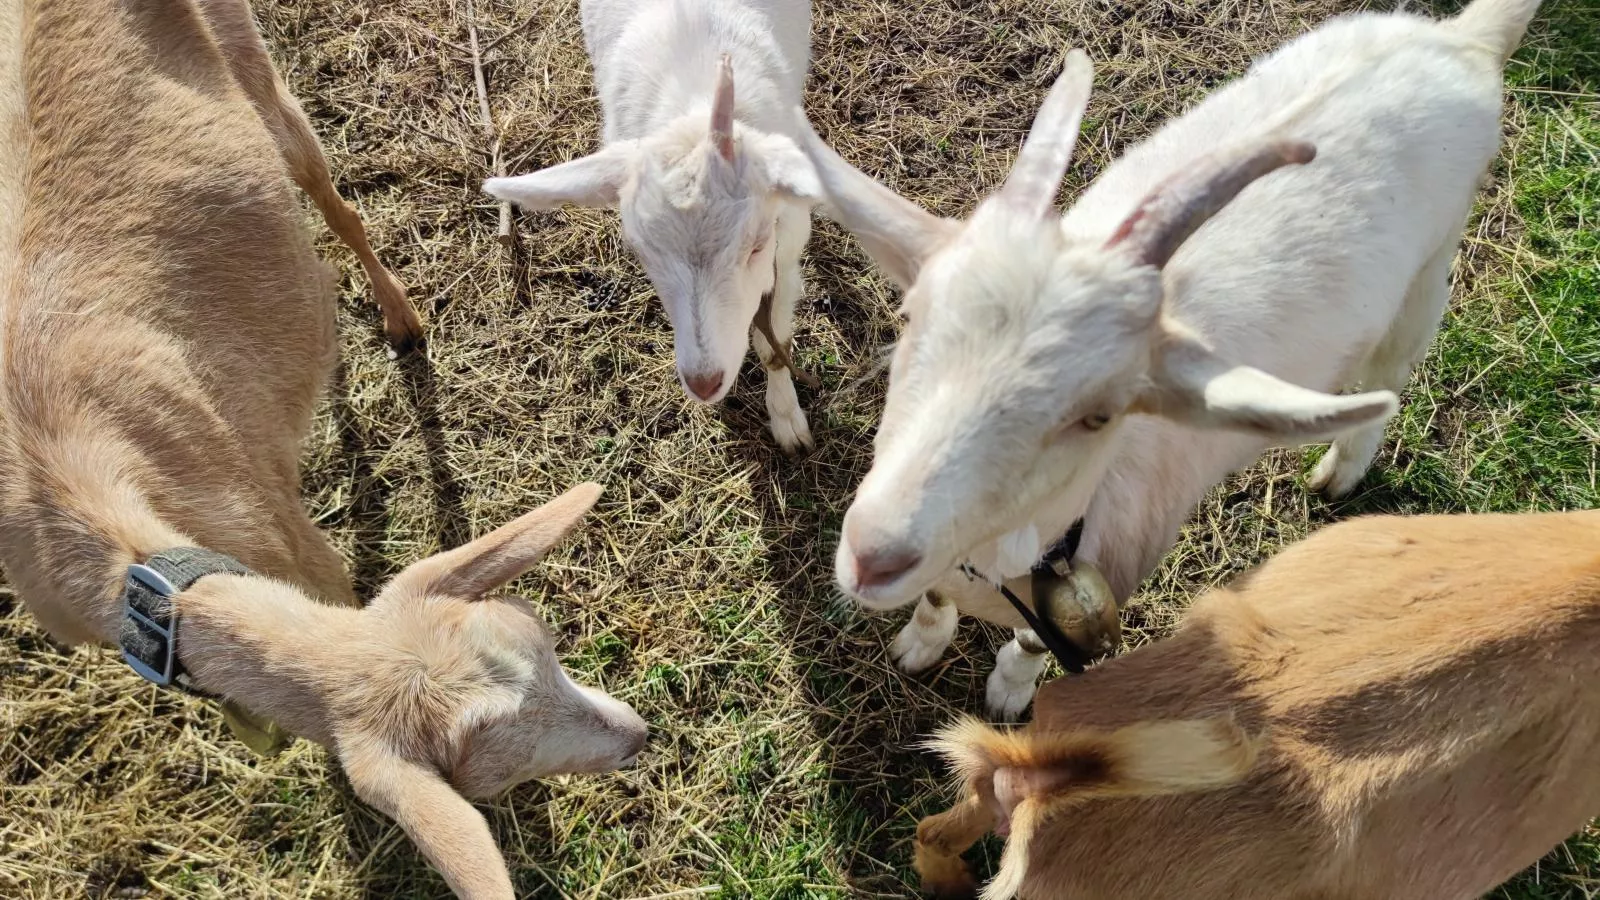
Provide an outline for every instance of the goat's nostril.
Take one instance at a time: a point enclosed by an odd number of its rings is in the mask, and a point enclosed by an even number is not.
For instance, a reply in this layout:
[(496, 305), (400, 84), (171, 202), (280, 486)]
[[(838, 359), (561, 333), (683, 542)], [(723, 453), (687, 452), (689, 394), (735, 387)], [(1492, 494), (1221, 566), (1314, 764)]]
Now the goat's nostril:
[(907, 550), (893, 550), (881, 552), (856, 553), (856, 561), (857, 577), (862, 587), (878, 586), (890, 583), (911, 570), (922, 561), (920, 554)]
[(722, 387), (724, 379), (724, 373), (719, 371), (685, 376), (684, 380), (692, 394), (701, 400), (708, 401), (712, 399)]
[(648, 729), (640, 728), (633, 737), (627, 757), (630, 758), (638, 756), (645, 748), (648, 740)]

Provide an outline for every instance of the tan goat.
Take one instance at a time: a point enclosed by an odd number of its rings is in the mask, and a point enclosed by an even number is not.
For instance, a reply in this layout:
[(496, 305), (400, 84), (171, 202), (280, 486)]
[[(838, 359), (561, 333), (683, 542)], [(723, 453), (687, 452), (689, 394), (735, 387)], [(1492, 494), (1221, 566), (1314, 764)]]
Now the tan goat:
[(1248, 900), (1474, 900), (1538, 859), (1600, 809), (1600, 510), (1560, 514), (1366, 518), (1330, 527), (1198, 602), (1176, 635), (1040, 690), (1033, 724), (1008, 734), (968, 720), (946, 731), (937, 743), (965, 779), (965, 801), (919, 823), (915, 852), (925, 888), (940, 897), (970, 896), (975, 887), (958, 855), (989, 829), (1010, 837), (999, 872), (984, 893), (989, 898)]
[[(512, 883), (483, 818), (463, 796), (487, 796), (533, 776), (612, 769), (629, 761), (645, 742), (645, 724), (627, 705), (571, 681), (555, 657), (552, 637), (525, 601), (487, 595), (532, 566), (594, 504), (600, 489), (586, 484), (483, 538), (405, 568), (364, 609), (356, 605), (341, 559), (306, 515), (299, 496), (298, 451), (336, 357), (333, 273), (312, 250), (290, 179), (302, 181), (346, 238), (359, 234), (359, 222), (334, 196), (318, 147), (276, 79), (242, 0), (23, 0), (2, 0), (8, 20), (22, 22), (21, 86), (12, 42), (0, 51), (0, 171), (24, 171), (0, 187), (0, 447), (0, 559), (20, 596), (51, 635), (70, 643), (118, 644), (165, 680), (164, 661), (175, 660), (190, 684), (334, 750), (359, 795), (398, 821), (462, 897), (512, 898)], [(399, 293), (390, 292), (390, 336), (414, 332)], [(139, 625), (124, 599), (150, 616), (157, 626)], [(183, 548), (205, 548), (243, 563), (198, 556)], [(140, 565), (173, 582), (161, 588)]]

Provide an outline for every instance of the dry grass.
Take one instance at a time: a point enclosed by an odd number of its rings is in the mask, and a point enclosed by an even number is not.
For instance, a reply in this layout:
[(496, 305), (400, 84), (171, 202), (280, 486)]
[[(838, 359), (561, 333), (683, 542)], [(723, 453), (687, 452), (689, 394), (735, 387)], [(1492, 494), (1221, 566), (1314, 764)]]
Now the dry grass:
[[(286, 0), (257, 10), (284, 73), (319, 128), (344, 192), (361, 206), (381, 254), (411, 287), (432, 329), (427, 360), (387, 363), (363, 280), (347, 280), (341, 302), (346, 362), (308, 449), (307, 494), (366, 591), (408, 562), (504, 521), (583, 478), (608, 485), (592, 525), (523, 584), (562, 636), (571, 667), (639, 708), (654, 728), (652, 748), (632, 772), (527, 785), (484, 807), (525, 895), (562, 898), (907, 896), (911, 823), (947, 798), (932, 761), (910, 746), (957, 710), (977, 710), (997, 633), (968, 625), (943, 666), (921, 679), (896, 673), (884, 650), (899, 621), (866, 618), (835, 599), (828, 564), (841, 514), (868, 461), (870, 432), (882, 399), (877, 350), (895, 336), (892, 291), (834, 226), (820, 224), (806, 263), (813, 308), (799, 317), (799, 362), (825, 379), (822, 391), (803, 395), (820, 447), (810, 457), (784, 459), (766, 436), (760, 379), (749, 370), (722, 409), (690, 407), (672, 376), (668, 324), (621, 243), (613, 214), (575, 211), (519, 217), (521, 249), (509, 255), (495, 241), (495, 207), (476, 191), (489, 166), (465, 43), (464, 1)], [(447, 897), (399, 830), (357, 801), (323, 751), (300, 742), (281, 758), (260, 762), (228, 737), (208, 705), (154, 691), (100, 650), (53, 651), (15, 598), (0, 585), (0, 895), (8, 897)], [(940, 212), (961, 213), (1001, 177), (1067, 47), (1084, 45), (1098, 65), (1097, 94), (1066, 189), (1069, 197), (1120, 150), (1266, 50), (1352, 2), (996, 0), (980, 3), (818, 1), (809, 109), (839, 151)], [(1499, 411), (1465, 393), (1466, 379), (1442, 384), (1454, 330), (1415, 388), (1382, 477), (1350, 507), (1331, 509), (1304, 496), (1300, 453), (1281, 453), (1211, 494), (1133, 614), (1140, 641), (1169, 629), (1188, 594), (1256, 562), (1315, 523), (1357, 508), (1444, 509), (1595, 504), (1593, 421), (1569, 426), (1580, 460), (1552, 475), (1522, 475), (1510, 500), (1467, 491)], [(597, 112), (572, 0), (497, 0), (480, 4), (491, 100), (512, 172), (560, 161), (594, 147)], [(1511, 184), (1549, 150), (1523, 142), (1486, 197), (1461, 267), (1458, 308), (1480, 311), (1473, 334), (1510, 335), (1527, 313), (1515, 288), (1549, 266), (1552, 252), (1529, 242)], [(1592, 868), (1579, 869), (1527, 897), (1578, 896)], [(1582, 75), (1533, 88), (1571, 93), (1595, 87)], [(1566, 16), (1592, 15), (1590, 0), (1555, 0)], [(1529, 122), (1530, 91), (1510, 111), (1515, 127)], [(327, 240), (324, 249), (352, 272), (351, 260)]]

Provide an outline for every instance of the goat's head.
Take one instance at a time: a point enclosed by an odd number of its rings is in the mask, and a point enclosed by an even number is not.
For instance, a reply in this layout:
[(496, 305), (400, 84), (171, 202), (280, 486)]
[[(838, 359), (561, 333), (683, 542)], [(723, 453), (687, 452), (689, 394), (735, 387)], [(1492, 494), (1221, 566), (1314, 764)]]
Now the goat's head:
[(1126, 415), (1137, 413), (1166, 416), (1199, 427), (1252, 431), (1283, 441), (1307, 441), (1378, 420), (1394, 411), (1395, 397), (1386, 392), (1341, 397), (1307, 390), (1221, 357), (1164, 313), (1162, 268), (1184, 240), (1252, 181), (1284, 165), (1311, 161), (1315, 150), (1300, 141), (1262, 141), (1204, 159), (1151, 192), (1112, 234), (1083, 242), (1064, 235), (1053, 206), (1089, 96), (1092, 72), (1087, 56), (1075, 50), (1046, 100), (1004, 186), (963, 223), (935, 217), (848, 165), (808, 129), (802, 129), (830, 211), (905, 290), (903, 307), (907, 325), (891, 359), (889, 397), (876, 439), (874, 463), (847, 512), (835, 570), (841, 587), (868, 606), (887, 609), (910, 602), (973, 551), (1026, 525), (1045, 498), (1088, 503), (1109, 462)]
[(493, 593), (531, 567), (579, 521), (599, 496), (599, 485), (584, 484), (517, 520), (463, 546), (416, 563), (397, 575), (361, 613), (370, 623), (362, 631), (373, 645), (358, 656), (371, 666), (329, 700), (334, 745), (358, 795), (399, 822), (460, 893), (463, 885), (498, 883), (505, 870), (483, 819), (464, 798), (488, 797), (530, 778), (567, 773), (608, 771), (629, 764), (646, 743), (646, 724), (629, 706), (597, 690), (577, 685), (560, 666), (549, 631), (526, 601)]
[(492, 195), (532, 209), (547, 209), (566, 203), (594, 206), (620, 205), (624, 236), (639, 258), (664, 305), (674, 330), (676, 368), (689, 397), (707, 403), (719, 401), (731, 387), (749, 344), (749, 329), (762, 297), (775, 286), (775, 224), (784, 204), (799, 202), (809, 208), (821, 193), (809, 159), (790, 137), (751, 129), (734, 120), (734, 85), (731, 61), (722, 57), (709, 116), (685, 115), (645, 139), (614, 142), (591, 156), (524, 176), (490, 179), (483, 188)]

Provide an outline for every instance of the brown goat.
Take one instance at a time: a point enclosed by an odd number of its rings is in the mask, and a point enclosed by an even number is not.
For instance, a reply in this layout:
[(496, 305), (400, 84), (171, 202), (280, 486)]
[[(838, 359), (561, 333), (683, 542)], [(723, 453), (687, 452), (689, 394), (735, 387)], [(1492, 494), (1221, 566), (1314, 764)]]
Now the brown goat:
[(175, 656), (197, 689), (221, 696), (243, 716), (280, 725), (335, 750), (357, 794), (398, 821), (462, 897), (502, 900), (513, 895), (509, 876), (483, 818), (463, 796), (486, 796), (533, 776), (615, 769), (641, 750), (646, 725), (627, 705), (573, 682), (559, 666), (550, 633), (524, 601), (487, 595), (532, 566), (595, 502), (600, 488), (586, 484), (476, 541), (405, 568), (364, 608), (358, 608), (340, 557), (309, 519), (300, 499), (298, 454), (336, 357), (333, 273), (313, 251), (290, 179), (300, 182), (369, 266), (395, 343), (416, 337), (416, 318), (360, 238), (360, 221), (336, 196), (305, 120), (279, 84), (242, 0), (0, 0), (0, 50), (0, 377), (0, 560), (28, 608), (59, 641), (125, 645), (133, 623), (122, 602), (133, 567), (194, 546), (229, 555), (250, 569), (213, 568), (151, 609), (172, 619)]
[(1032, 725), (1006, 734), (971, 721), (949, 728), (936, 743), (963, 776), (966, 800), (919, 823), (915, 851), (925, 889), (940, 897), (971, 896), (975, 885), (958, 855), (990, 828), (1010, 838), (999, 872), (984, 893), (987, 898), (1250, 900), (1441, 900), (1477, 898), (1530, 864), (1600, 811), (1600, 550), (1600, 511), (1553, 514), (1365, 518), (1331, 526), (1197, 603), (1176, 635), (1041, 690)]

